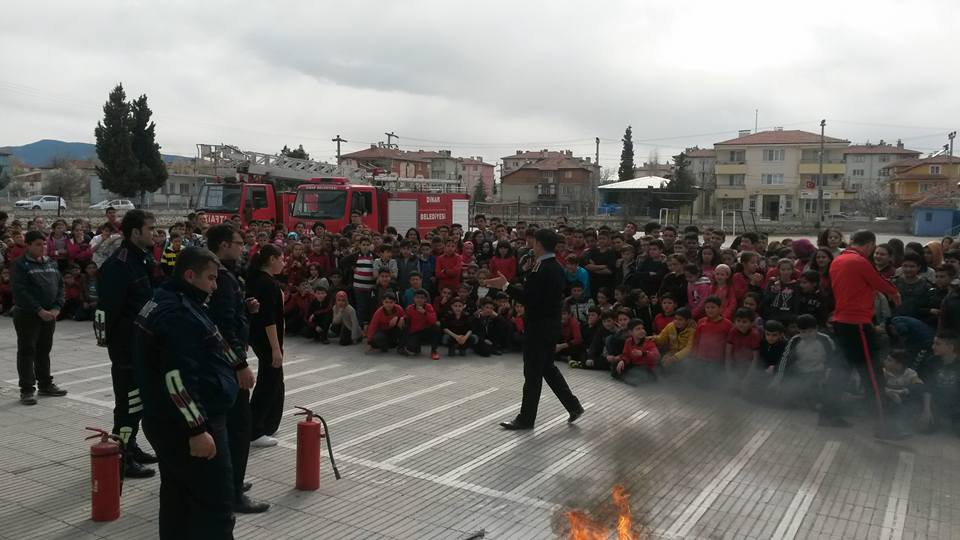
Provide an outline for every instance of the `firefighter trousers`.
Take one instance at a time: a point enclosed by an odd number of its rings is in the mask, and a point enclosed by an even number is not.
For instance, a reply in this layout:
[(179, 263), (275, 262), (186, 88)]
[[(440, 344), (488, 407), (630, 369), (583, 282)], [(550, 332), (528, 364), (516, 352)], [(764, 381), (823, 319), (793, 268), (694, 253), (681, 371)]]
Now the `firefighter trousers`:
[(136, 437), (138, 432), (143, 409), (139, 388), (136, 382), (134, 370), (129, 363), (123, 364), (113, 361), (111, 367), (112, 384), (115, 402), (114, 413), (114, 425), (112, 433), (120, 437), (126, 447), (136, 446)]

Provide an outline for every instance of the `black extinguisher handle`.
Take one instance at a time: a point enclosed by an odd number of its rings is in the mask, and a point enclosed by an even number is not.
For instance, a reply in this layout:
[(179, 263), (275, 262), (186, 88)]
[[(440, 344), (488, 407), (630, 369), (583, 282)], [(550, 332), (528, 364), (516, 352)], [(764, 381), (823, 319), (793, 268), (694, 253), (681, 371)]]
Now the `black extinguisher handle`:
[(330, 432), (328, 428), (327, 423), (323, 418), (316, 414), (316, 418), (321, 422), (325, 436), (331, 463), (334, 474), (337, 480), (341, 479), (341, 476), (337, 467), (335, 463), (335, 459), (333, 453)]

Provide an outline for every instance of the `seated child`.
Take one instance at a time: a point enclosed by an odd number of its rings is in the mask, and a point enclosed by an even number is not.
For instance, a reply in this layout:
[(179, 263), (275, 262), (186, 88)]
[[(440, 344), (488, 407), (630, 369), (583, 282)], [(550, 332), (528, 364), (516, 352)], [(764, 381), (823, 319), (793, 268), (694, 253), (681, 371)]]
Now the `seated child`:
[(749, 399), (759, 398), (772, 381), (786, 348), (785, 327), (780, 321), (770, 320), (764, 324), (764, 337), (760, 342), (758, 356), (746, 376), (740, 392)]
[(703, 302), (704, 317), (698, 320), (692, 346), (692, 358), (696, 361), (689, 367), (693, 370), (691, 374), (700, 386), (712, 386), (720, 382), (724, 368), (724, 362), (725, 346), (729, 333), (733, 326), (730, 320), (723, 317), (722, 307), (722, 300), (715, 296), (709, 296)]
[(508, 320), (509, 321), (508, 328), (510, 332), (510, 343), (513, 348), (517, 350), (522, 350), (523, 341), (525, 337), (525, 323), (524, 319), (525, 307), (522, 303), (517, 303), (513, 308)]
[(404, 328), (404, 311), (397, 305), (396, 295), (390, 290), (381, 295), (382, 306), (376, 310), (367, 328), (368, 352), (379, 350), (386, 353), (390, 348), (398, 347)]
[(559, 361), (576, 362), (582, 362), (584, 354), (583, 340), (581, 331), (580, 324), (569, 311), (563, 311), (561, 317), (561, 334), (560, 339), (555, 346), (555, 360)]
[(477, 337), (477, 341), (474, 346), (474, 351), (479, 355), (485, 357), (502, 354), (503, 344), (503, 330), (501, 327), (501, 322), (498, 318), (495, 309), (495, 304), (491, 298), (484, 298), (480, 300), (480, 311), (474, 319), (472, 328), (473, 334)]
[(671, 293), (665, 293), (660, 299), (661, 312), (654, 317), (653, 324), (654, 333), (659, 334), (666, 326), (673, 321), (677, 304), (676, 300)]
[(781, 393), (780, 399), (783, 404), (789, 407), (800, 405), (806, 405), (812, 408), (821, 401), (821, 390), (827, 368), (837, 354), (833, 341), (830, 337), (817, 331), (817, 320), (812, 315), (806, 314), (796, 318), (798, 334), (791, 338), (787, 344), (784, 354), (778, 366), (777, 374), (772, 387)]
[(729, 331), (725, 348), (725, 364), (727, 375), (731, 382), (744, 382), (751, 366), (758, 361), (759, 354), (760, 336), (754, 325), (754, 313), (747, 308), (738, 308), (734, 314), (733, 328)]
[[(407, 277), (410, 287), (403, 291), (403, 295), (401, 299), (401, 306), (405, 308), (413, 304), (415, 292), (419, 290), (424, 290), (422, 286), (423, 284), (422, 276), (418, 271), (414, 271)], [(434, 307), (434, 311), (436, 314), (436, 310)]]
[(595, 306), (593, 300), (585, 295), (583, 285), (579, 282), (573, 282), (570, 287), (570, 295), (565, 301), (564, 306), (582, 326), (587, 323), (589, 309)]
[(916, 417), (921, 408), (923, 383), (916, 371), (906, 366), (910, 361), (910, 354), (904, 350), (891, 350), (884, 362), (884, 376), (885, 384), (883, 392), (885, 410), (888, 414), (888, 421), (893, 423), (894, 433), (905, 433), (910, 417)]
[(359, 317), (354, 307), (349, 304), (347, 292), (342, 290), (336, 293), (334, 305), (332, 311), (331, 323), (328, 337), (337, 339), (341, 346), (351, 345), (358, 342), (362, 339), (363, 335), (359, 320)]
[(611, 335), (607, 337), (605, 344), (605, 355), (607, 362), (614, 367), (622, 351), (626, 341), (630, 336), (629, 324), (632, 319), (631, 312), (627, 308), (623, 308), (616, 311), (616, 325)]
[(432, 305), (428, 304), (428, 292), (423, 289), (417, 289), (413, 296), (413, 303), (406, 308), (406, 322), (407, 332), (404, 346), (400, 350), (401, 354), (419, 355), (423, 343), (429, 344), (431, 351), (431, 359), (438, 360), (439, 356), (437, 350), (438, 344), (438, 332), (437, 317)]
[(609, 370), (609, 364), (605, 350), (608, 340), (617, 330), (617, 318), (616, 314), (609, 310), (605, 311), (600, 311), (599, 317), (600, 323), (589, 343), (589, 348), (585, 359), (582, 366), (571, 366), (592, 369)]
[(311, 302), (308, 308), (306, 320), (306, 336), (318, 339), (321, 343), (325, 344), (329, 343), (328, 331), (332, 323), (333, 303), (330, 298), (328, 290), (321, 286), (314, 291), (314, 298)]
[(657, 380), (655, 369), (659, 363), (660, 355), (654, 341), (646, 339), (646, 331), (642, 321), (633, 318), (628, 324), (629, 336), (625, 342), (622, 352), (611, 365), (611, 376), (616, 379), (623, 379), (630, 370), (635, 368), (642, 374), (644, 379), (653, 381)]
[(665, 326), (661, 332), (654, 337), (655, 343), (663, 349), (661, 364), (665, 371), (670, 371), (683, 361), (690, 353), (696, 328), (689, 309), (685, 307), (675, 310), (673, 320)]
[(441, 343), (449, 348), (449, 356), (454, 356), (457, 352), (461, 356), (465, 356), (467, 348), (474, 345), (478, 339), (472, 333), (471, 318), (465, 314), (465, 301), (458, 297), (451, 299), (450, 309), (442, 321), (442, 334)]
[(943, 330), (936, 335), (932, 347), (934, 355), (926, 364), (922, 377), (924, 384), (922, 413), (920, 417), (920, 428), (926, 432), (932, 432), (944, 427), (951, 427), (954, 433), (960, 435), (960, 362), (958, 362), (958, 343), (960, 336), (951, 331)]

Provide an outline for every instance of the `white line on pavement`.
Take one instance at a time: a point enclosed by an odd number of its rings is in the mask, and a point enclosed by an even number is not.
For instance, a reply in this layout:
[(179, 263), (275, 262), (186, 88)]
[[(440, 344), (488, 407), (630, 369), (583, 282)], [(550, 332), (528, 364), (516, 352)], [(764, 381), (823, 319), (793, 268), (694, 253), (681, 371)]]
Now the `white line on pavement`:
[(511, 405), (474, 421), (452, 431), (445, 433), (427, 441), (408, 450), (384, 460), (382, 463), (389, 464), (394, 464), (409, 458), (441, 444), (446, 441), (452, 439), (480, 426), (484, 425), (493, 420), (517, 409), (518, 405)]
[[(105, 363), (96, 364), (85, 366), (79, 367), (63, 370), (51, 373), (51, 376), (59, 376), (65, 374), (72, 373), (85, 370), (105, 367), (109, 367), (111, 365), (109, 361)], [(10, 379), (4, 381), (5, 383), (12, 384), (20, 382), (18, 378)], [(64, 386), (64, 383), (57, 383), (61, 386)]]
[[(113, 375), (109, 373), (107, 374), (90, 377), (83, 379), (71, 381), (68, 381), (57, 384), (62, 387), (68, 387), (85, 383), (99, 380), (110, 379)], [(108, 387), (107, 389), (112, 389), (112, 387)], [(90, 392), (84, 392), (87, 393), (92, 393)]]
[[(283, 365), (284, 368), (294, 365), (309, 361), (312, 359), (310, 358), (301, 358), (296, 360), (288, 361), (284, 360)], [(251, 369), (255, 374), (258, 370), (259, 367), (252, 365), (252, 360), (256, 360), (256, 357), (250, 358), (248, 356), (248, 363), (251, 367)]]
[(792, 500), (773, 535), (770, 540), (792, 540), (796, 536), (813, 500), (817, 494), (824, 479), (831, 466), (840, 445), (838, 441), (828, 441), (824, 447)]
[(750, 459), (764, 443), (771, 434), (769, 430), (759, 430), (741, 450), (701, 492), (693, 502), (689, 504), (676, 522), (666, 531), (666, 536), (684, 538), (688, 537), (693, 528), (713, 503), (740, 472)]
[[(580, 459), (590, 450), (609, 440), (622, 434), (622, 425), (616, 428), (609, 430), (602, 435), (578, 447), (559, 460), (554, 462), (546, 468), (512, 490), (511, 494), (523, 495), (538, 486), (554, 475), (558, 473)], [(632, 425), (649, 415), (649, 411), (642, 410), (633, 414), (626, 421), (626, 425)]]
[(99, 406), (111, 410), (113, 409), (115, 404), (111, 401), (110, 402), (87, 397), (81, 394), (67, 394), (65, 397), (74, 401)]
[(359, 377), (378, 371), (377, 369), (370, 369), (343, 376), (319, 382), (306, 385), (305, 386), (285, 391), (285, 396), (293, 395), (317, 388), (323, 386), (336, 383), (341, 381)]
[(888, 498), (880, 540), (899, 540), (903, 534), (908, 505), (915, 458), (915, 454), (900, 451), (898, 465)]
[(497, 388), (491, 388), (429, 410), (418, 414), (414, 416), (373, 431), (339, 445), (338, 448), (347, 448), (355, 446), (380, 436), (391, 431), (418, 421), (435, 414), (463, 404), (474, 399), (487, 395), (497, 390)]
[[(547, 433), (550, 429), (566, 421), (569, 413), (564, 413), (539, 426), (532, 435), (526, 436), (520, 436), (491, 449), (480, 456), (450, 471), (442, 476), (443, 480), (452, 481), (458, 479), (464, 475), (527, 441), (535, 439), (540, 437)], [(592, 406), (592, 403), (587, 403), (582, 406), (585, 408)]]
[[(425, 473), (391, 464), (382, 463), (370, 460), (339, 454), (335, 456), (338, 461), (393, 473), (439, 484), (443, 486), (468, 491), (482, 495), (543, 509), (550, 512), (554, 512), (560, 509), (559, 505), (532, 498), (514, 495), (497, 490), (457, 480), (449, 480), (437, 475)], [(281, 441), (278, 446), (288, 449), (296, 450), (296, 443)]]
[[(338, 401), (358, 394), (377, 389), (399, 382), (411, 379), (413, 375), (408, 375), (393, 379), (334, 396), (315, 402), (305, 405), (304, 408), (312, 409), (320, 405)], [(298, 411), (298, 409), (292, 408), (283, 412), (283, 416), (288, 416)]]
[[(376, 404), (333, 419), (328, 421), (328, 425), (333, 425), (365, 414), (383, 408), (414, 398), (450, 385), (455, 384), (453, 381), (447, 381), (428, 388), (409, 393), (396, 398), (381, 402)], [(280, 438), (281, 440), (288, 439), (295, 437), (297, 433), (293, 433)]]
[(284, 374), (284, 381), (290, 380), (311, 374), (331, 369), (334, 369), (342, 366), (339, 364), (329, 364), (331, 365), (324, 366), (303, 371), (290, 374)]

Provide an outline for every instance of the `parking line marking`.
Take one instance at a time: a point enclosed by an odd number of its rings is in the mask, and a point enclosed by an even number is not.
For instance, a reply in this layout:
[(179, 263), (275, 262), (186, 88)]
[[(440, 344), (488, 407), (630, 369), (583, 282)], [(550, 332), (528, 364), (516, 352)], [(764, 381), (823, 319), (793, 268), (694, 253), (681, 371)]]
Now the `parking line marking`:
[[(527, 441), (536, 439), (544, 435), (552, 428), (566, 421), (569, 413), (564, 413), (541, 425), (532, 435), (526, 436), (519, 436), (496, 447), (490, 450), (478, 457), (450, 471), (442, 476), (443, 480), (452, 481), (460, 477), (490, 461)], [(593, 405), (592, 403), (587, 403), (582, 406), (587, 408)]]
[[(109, 362), (73, 368), (51, 373), (51, 376), (55, 377), (61, 375), (85, 370), (106, 367), (108, 367), (112, 364)], [(19, 378), (5, 380), (4, 383), (13, 384), (19, 383)], [(75, 384), (83, 380), (71, 382), (57, 383), (61, 386), (65, 386), (68, 384)], [(105, 376), (109, 377), (110, 375)]]
[(792, 540), (796, 536), (813, 500), (817, 494), (824, 479), (840, 446), (839, 442), (829, 440), (821, 451), (817, 459), (811, 468), (787, 509), (770, 540)]
[(349, 448), (363, 443), (386, 433), (413, 423), (435, 414), (463, 404), (467, 402), (489, 394), (496, 391), (498, 388), (491, 388), (434, 408), (368, 433), (342, 444), (338, 444), (338, 448)]
[(512, 405), (485, 416), (461, 427), (438, 436), (408, 450), (382, 461), (385, 464), (394, 464), (419, 454), (436, 446), (485, 424), (512, 411), (517, 409), (518, 405)]
[(721, 493), (733, 480), (747, 464), (749, 460), (765, 442), (772, 432), (766, 430), (759, 430), (754, 435), (735, 457), (722, 469), (700, 493), (694, 501), (688, 505), (680, 517), (665, 533), (667, 537), (677, 537), (684, 538), (688, 537), (693, 528)]
[[(384, 387), (393, 384), (411, 379), (415, 376), (407, 375), (372, 385), (327, 398), (316, 402), (310, 403), (304, 406), (305, 408), (312, 409), (320, 405), (337, 401), (362, 393)], [(292, 408), (283, 412), (283, 416), (288, 416), (298, 411), (298, 409)]]
[[(600, 436), (578, 447), (559, 460), (554, 462), (546, 468), (509, 492), (512, 494), (523, 495), (583, 457), (586, 452), (609, 440), (621, 435), (620, 425), (616, 429), (612, 429)], [(650, 414), (650, 411), (639, 410), (626, 420), (626, 425), (632, 425)]]
[(915, 458), (915, 454), (900, 451), (898, 465), (888, 498), (881, 534), (881, 540), (899, 540), (903, 535), (908, 505)]

